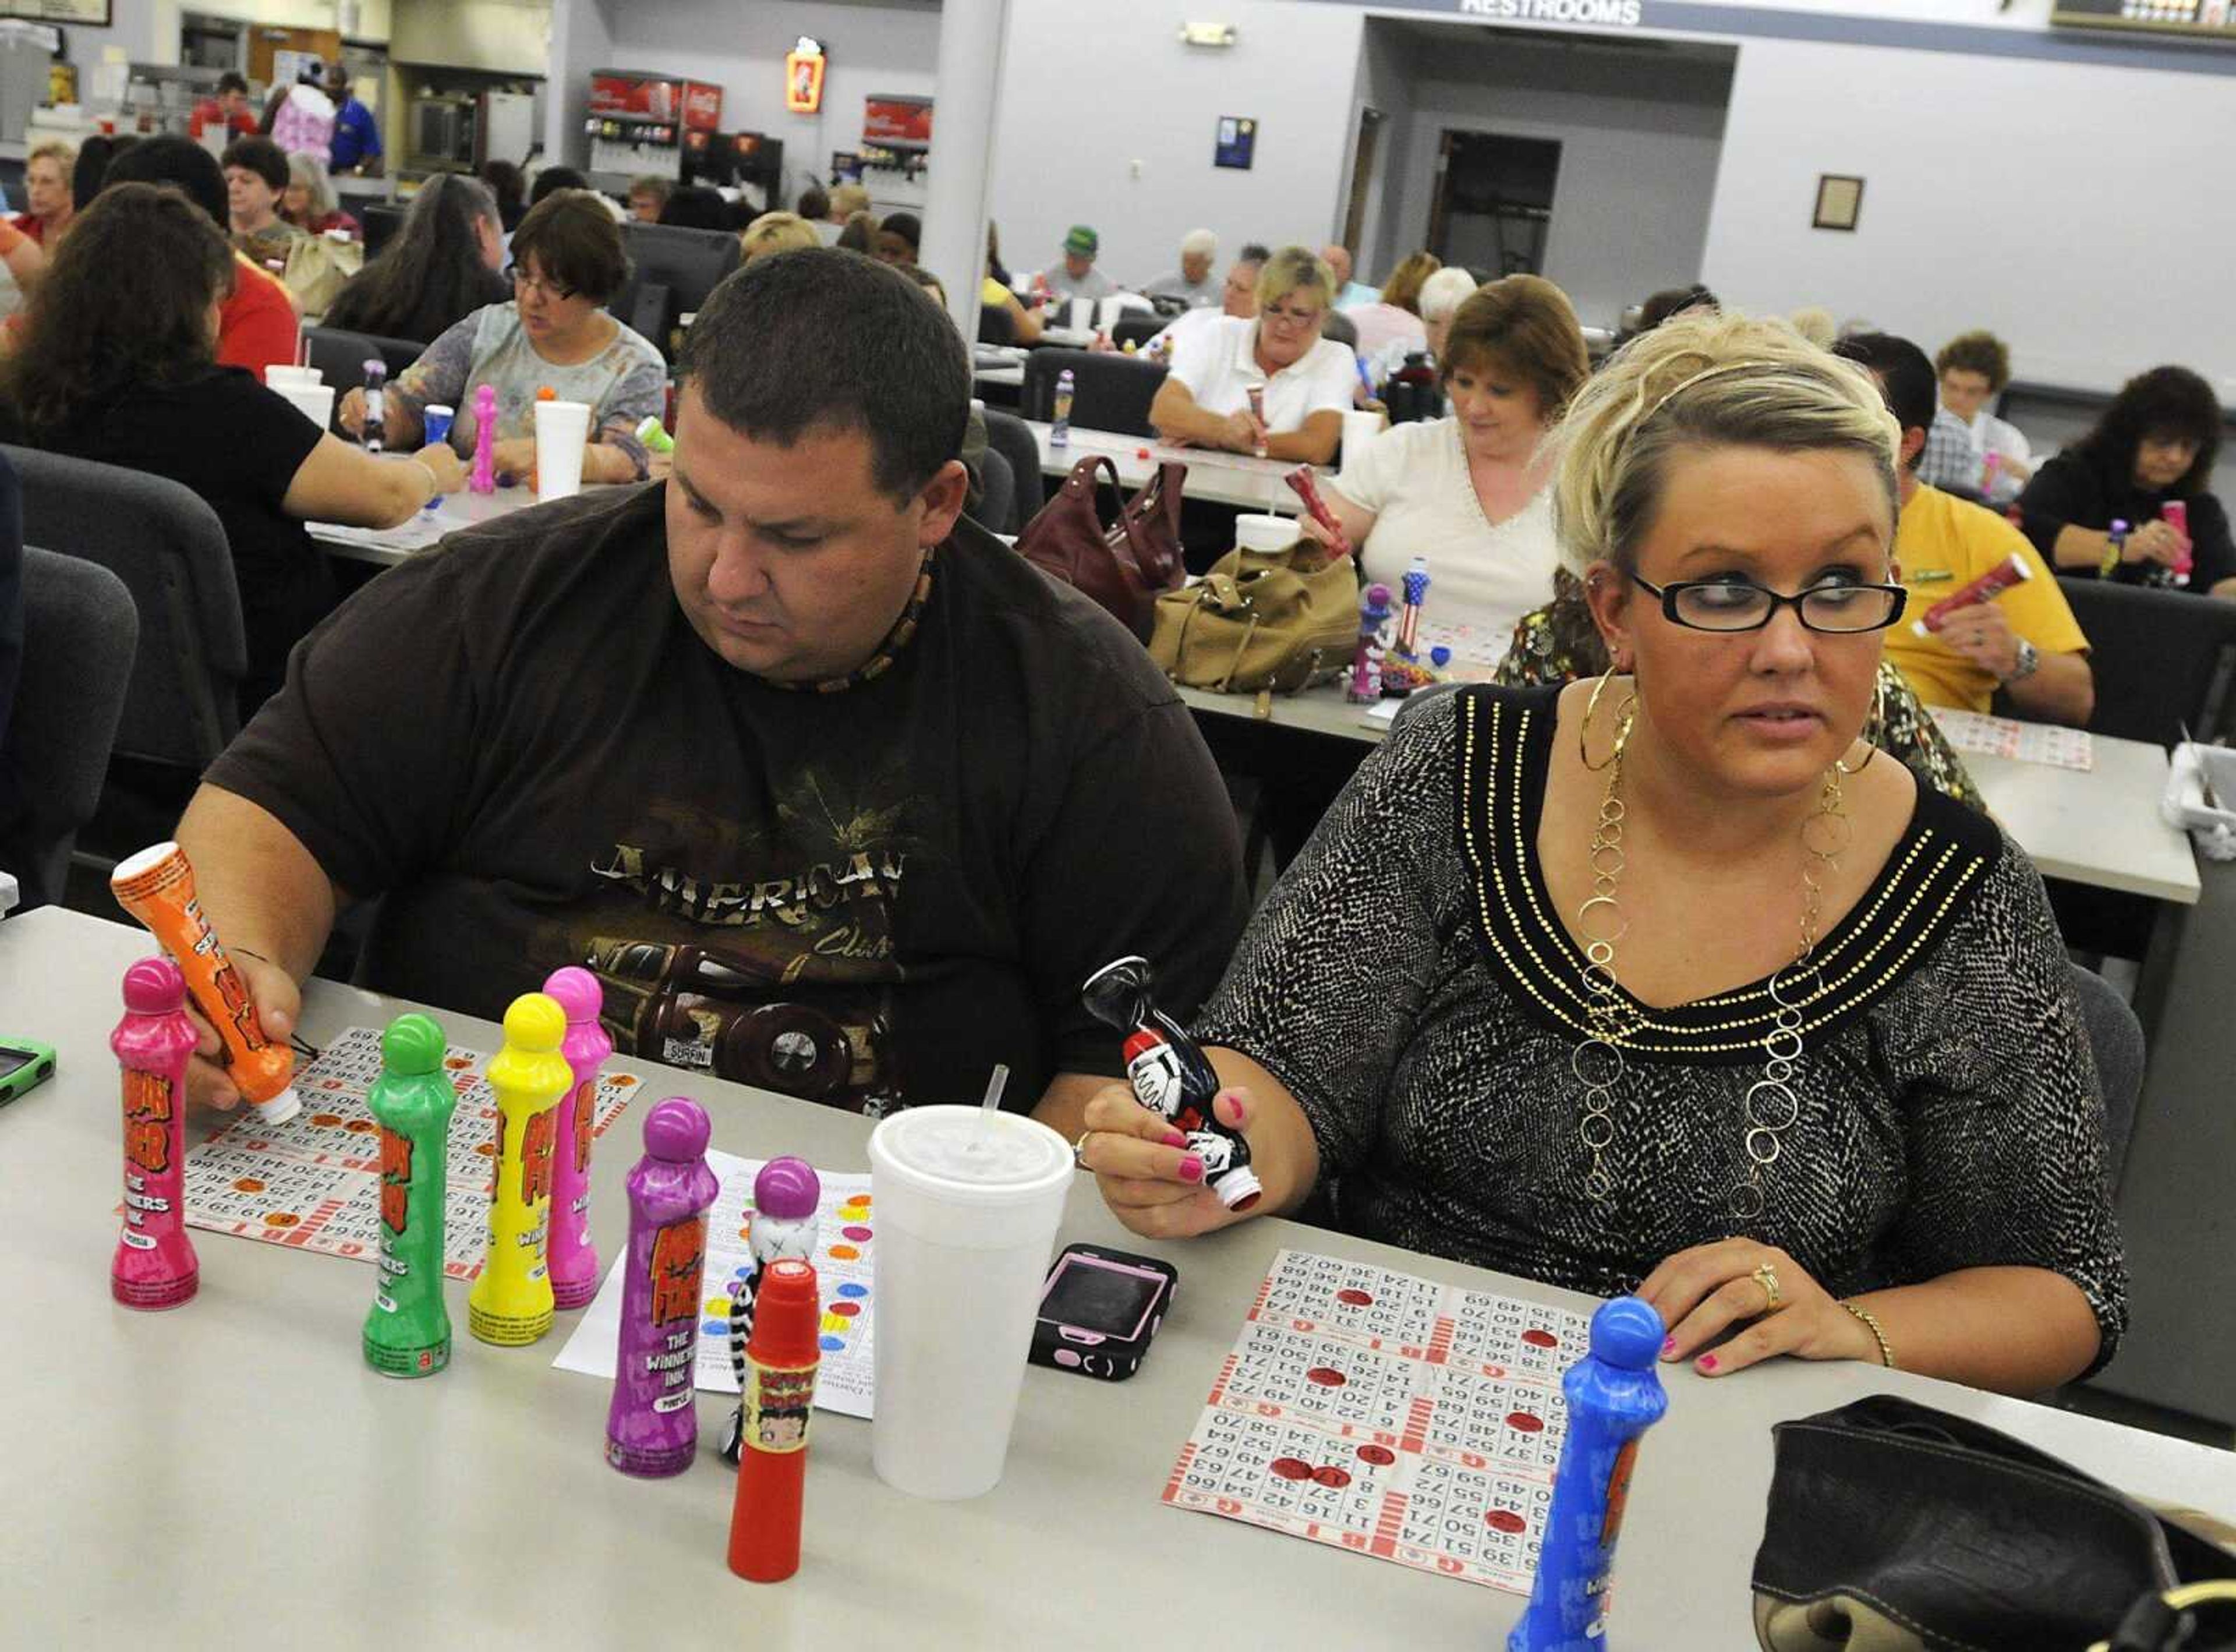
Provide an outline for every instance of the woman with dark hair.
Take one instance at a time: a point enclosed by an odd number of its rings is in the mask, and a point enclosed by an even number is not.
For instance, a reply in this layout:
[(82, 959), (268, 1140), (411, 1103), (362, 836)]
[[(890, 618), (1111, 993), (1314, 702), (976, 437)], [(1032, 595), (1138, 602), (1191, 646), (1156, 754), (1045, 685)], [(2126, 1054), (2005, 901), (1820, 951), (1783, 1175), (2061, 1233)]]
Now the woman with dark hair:
[(483, 164), (478, 174), (480, 181), (492, 193), (503, 234), (510, 235), (516, 228), (527, 210), (525, 179), (518, 165), (502, 160), (491, 160)]
[(112, 136), (98, 135), (86, 138), (79, 146), (71, 176), (71, 192), (74, 211), (83, 212), (100, 192), (109, 167), (115, 158), (139, 141), (135, 134)]
[(565, 166), (548, 166), (536, 172), (529, 191), (528, 206), (531, 210), (550, 194), (561, 189), (587, 190), (589, 187), (587, 176), (576, 168)]
[(127, 181), (109, 186), (76, 220), (30, 296), (18, 346), (0, 372), (0, 438), (64, 454), (135, 469), (177, 480), (209, 502), (225, 528), (236, 572), (247, 642), (247, 670), (239, 694), (243, 721), (280, 685), (289, 648), (331, 608), (334, 596), (328, 564), (302, 529), (308, 519), (387, 528), (406, 522), (437, 494), (459, 487), (464, 470), (446, 448), (384, 461), (335, 440), (247, 372), (216, 362), (220, 309), (241, 273), (225, 238), (202, 208), (175, 190)]
[[(461, 455), (473, 451), (477, 426), (471, 402), (474, 388), (488, 384), (497, 391), (496, 465), (501, 474), (525, 477), (536, 463), (533, 408), (542, 389), (593, 409), (582, 478), (587, 484), (641, 480), (648, 474), (646, 449), (635, 432), (643, 421), (665, 411), (666, 364), (654, 346), (602, 308), (623, 288), (628, 268), (619, 226), (596, 195), (572, 190), (555, 193), (530, 209), (513, 237), (512, 300), (488, 305), (449, 326), (392, 384), (384, 406), (387, 441), (418, 439), (425, 406), (443, 404), (457, 410), (450, 442)], [(364, 392), (354, 389), (344, 398), (338, 416), (343, 429), (355, 435), (364, 425)]]
[(502, 276), (503, 236), (497, 203), (483, 183), (457, 174), (438, 174), (421, 188), (401, 228), (384, 251), (344, 287), (323, 317), (326, 326), (424, 343), (487, 305), (503, 303), (510, 291)]
[(220, 157), (227, 184), (233, 246), (246, 257), (283, 277), (295, 243), (304, 232), (281, 216), (280, 210), (291, 176), (286, 153), (269, 139), (259, 136), (235, 139)]
[[(2041, 465), (2018, 499), (2023, 530), (2062, 576), (2180, 588), (2220, 596), (2236, 596), (2236, 553), (2226, 510), (2209, 488), (2225, 415), (2207, 381), (2185, 367), (2164, 365), (2127, 381), (2087, 436)], [(2166, 518), (2169, 504), (2180, 504), (2187, 517), (2187, 532)], [(2115, 539), (2110, 529), (2117, 520), (2129, 530)], [(2176, 570), (2186, 560), (2190, 563), (2186, 582)]]

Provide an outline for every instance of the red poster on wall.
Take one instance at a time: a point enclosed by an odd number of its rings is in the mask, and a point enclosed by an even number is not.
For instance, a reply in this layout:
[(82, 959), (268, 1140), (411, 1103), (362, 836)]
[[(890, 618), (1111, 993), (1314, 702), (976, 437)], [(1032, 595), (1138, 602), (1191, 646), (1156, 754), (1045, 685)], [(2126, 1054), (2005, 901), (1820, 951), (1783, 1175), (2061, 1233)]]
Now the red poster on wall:
[(931, 98), (896, 95), (871, 95), (865, 101), (864, 135), (865, 142), (893, 145), (928, 146), (931, 137), (933, 103)]

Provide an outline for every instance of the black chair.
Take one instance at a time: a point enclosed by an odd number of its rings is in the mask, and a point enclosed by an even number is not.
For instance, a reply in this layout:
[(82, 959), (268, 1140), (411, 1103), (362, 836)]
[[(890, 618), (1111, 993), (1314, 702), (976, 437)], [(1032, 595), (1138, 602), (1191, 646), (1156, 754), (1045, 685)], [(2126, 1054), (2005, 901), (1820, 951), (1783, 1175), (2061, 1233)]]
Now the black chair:
[(621, 227), (630, 273), (621, 291), (607, 306), (609, 313), (651, 342), (665, 357), (669, 352), (671, 336), (682, 317), (703, 307), (714, 287), (739, 267), (741, 250), (737, 234), (727, 231), (629, 222)]
[(986, 518), (986, 525), (999, 532), (1020, 535), (1045, 503), (1045, 490), (1038, 443), (1031, 429), (1019, 417), (990, 408), (983, 412), (990, 451), (999, 453), (1008, 461), (1013, 491), (1011, 518), (1005, 523)]
[(201, 773), (239, 731), (238, 688), (247, 668), (245, 629), (233, 563), (223, 527), (207, 503), (177, 482), (127, 469), (13, 446), (0, 449), (23, 483), (24, 543), (98, 563), (122, 580), (138, 612), (140, 638), (112, 749), (109, 779), (96, 817), (82, 835), (104, 855), (127, 852), (166, 834)]
[(130, 681), (139, 638), (139, 620), (131, 593), (115, 574), (93, 562), (27, 546), (23, 563), (25, 639), (23, 668), (1, 759), (11, 765), (23, 788), (27, 813), (11, 828), (12, 843), (0, 846), (0, 860), (18, 876), (25, 908), (62, 900), (77, 833), (95, 815)]
[(1025, 418), (1045, 421), (1052, 418), (1056, 379), (1068, 368), (1074, 375), (1073, 424), (1079, 427), (1148, 438), (1154, 434), (1148, 418), (1150, 406), (1167, 372), (1164, 366), (1118, 353), (1043, 348), (1032, 352), (1027, 360), (1020, 407)]
[(408, 214), (408, 207), (385, 202), (373, 202), (364, 205), (357, 214), (363, 227), (366, 260), (376, 258), (402, 227)]
[(2198, 738), (2209, 739), (2222, 729), (2227, 709), (2229, 675), (2236, 661), (2236, 602), (2108, 582), (2062, 578), (2058, 582), (2089, 645), (2096, 703), (2088, 727), (2097, 734), (2155, 742), (2169, 748), (2181, 739), (2184, 724)]
[(307, 325), (301, 330), (309, 352), (309, 364), (319, 370), (327, 385), (334, 390), (337, 408), (346, 392), (364, 384), (364, 363), (376, 357), (384, 360), (391, 382), (426, 352), (427, 345), (413, 341)]
[(1165, 314), (1128, 312), (1117, 319), (1111, 330), (1112, 341), (1122, 352), (1126, 345), (1132, 342), (1138, 349), (1170, 324), (1173, 318)]
[(990, 446), (980, 455), (979, 496), (977, 504), (967, 509), (965, 514), (973, 521), (993, 533), (1010, 533), (1015, 505), (1014, 479), (1007, 456)]
[(2108, 1188), (2117, 1191), (2132, 1135), (2146, 1065), (2146, 1038), (2135, 1010), (2101, 975), (2068, 961), (2068, 982), (2088, 1037), (2097, 1071), (2104, 1122), (2105, 1168)]

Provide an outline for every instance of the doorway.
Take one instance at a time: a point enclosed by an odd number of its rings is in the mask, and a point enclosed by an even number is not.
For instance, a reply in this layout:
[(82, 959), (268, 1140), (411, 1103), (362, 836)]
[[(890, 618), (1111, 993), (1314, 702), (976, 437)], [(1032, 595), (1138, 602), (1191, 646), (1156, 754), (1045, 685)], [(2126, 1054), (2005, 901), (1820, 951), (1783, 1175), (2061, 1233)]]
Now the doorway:
[(1340, 244), (1362, 253), (1361, 240), (1364, 231), (1369, 190), (1374, 177), (1381, 132), (1387, 117), (1383, 110), (1371, 107), (1361, 107), (1345, 216)]
[(1430, 218), (1428, 248), (1444, 263), (1489, 271), (1495, 277), (1517, 273), (1542, 273), (1562, 150), (1562, 142), (1447, 128), (1442, 132)]

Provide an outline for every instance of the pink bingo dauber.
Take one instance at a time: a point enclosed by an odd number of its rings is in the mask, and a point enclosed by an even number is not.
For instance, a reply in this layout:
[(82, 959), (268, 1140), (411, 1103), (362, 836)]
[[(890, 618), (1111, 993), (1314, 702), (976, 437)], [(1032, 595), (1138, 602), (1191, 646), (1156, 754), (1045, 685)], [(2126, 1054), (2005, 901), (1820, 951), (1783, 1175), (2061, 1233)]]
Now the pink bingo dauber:
[(497, 392), (492, 385), (483, 385), (476, 388), (474, 404), (477, 424), (475, 450), (470, 487), (473, 494), (488, 495), (497, 490), (493, 453)]
[(556, 1307), (567, 1310), (588, 1306), (601, 1282), (598, 1260), (589, 1223), (589, 1179), (596, 1121), (598, 1077), (615, 1046), (599, 1023), (603, 997), (598, 979), (587, 970), (569, 965), (551, 973), (543, 989), (565, 1010), (569, 1026), (560, 1051), (572, 1068), (574, 1084), (559, 1103), (555, 1120), (554, 1159), (548, 1262)]
[(1284, 478), (1289, 487), (1297, 494), (1308, 513), (1330, 536), (1337, 556), (1350, 556), (1352, 549), (1339, 523), (1327, 506), (1317, 485), (1316, 477), (1310, 465), (1299, 465)]

